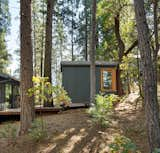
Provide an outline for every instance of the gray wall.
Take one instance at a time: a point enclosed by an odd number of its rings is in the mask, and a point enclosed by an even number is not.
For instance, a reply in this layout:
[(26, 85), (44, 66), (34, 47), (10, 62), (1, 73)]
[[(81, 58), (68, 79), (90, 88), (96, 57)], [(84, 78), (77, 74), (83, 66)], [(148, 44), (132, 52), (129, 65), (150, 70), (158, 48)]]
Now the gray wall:
[[(62, 69), (62, 84), (64, 88), (68, 93), (73, 103), (85, 103), (85, 104), (89, 103), (90, 99), (90, 70), (89, 66), (63, 66)], [(103, 66), (99, 67), (101, 66), (97, 66), (96, 69), (96, 93), (98, 94), (100, 91), (100, 85), (101, 79), (100, 81), (101, 74), (100, 69), (104, 67)]]
[(80, 102), (88, 103), (89, 99), (89, 95), (88, 97), (90, 90), (89, 92), (90, 81), (89, 76), (90, 72), (89, 71), (89, 67), (63, 67), (62, 70), (62, 85), (63, 85), (65, 89), (68, 93), (71, 98), (72, 102), (82, 103)]
[(0, 84), (0, 103), (4, 103), (5, 101), (5, 84)]

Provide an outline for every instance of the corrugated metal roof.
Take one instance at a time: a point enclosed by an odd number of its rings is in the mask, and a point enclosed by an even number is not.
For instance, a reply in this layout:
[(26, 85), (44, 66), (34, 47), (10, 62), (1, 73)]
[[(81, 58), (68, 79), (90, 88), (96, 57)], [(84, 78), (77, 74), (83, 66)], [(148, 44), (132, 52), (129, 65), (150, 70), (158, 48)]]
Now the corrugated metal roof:
[[(62, 61), (61, 64), (63, 66), (89, 66), (90, 64), (90, 62), (88, 61)], [(118, 66), (118, 62), (112, 62), (100, 61), (96, 61), (95, 65), (96, 63), (96, 66)]]

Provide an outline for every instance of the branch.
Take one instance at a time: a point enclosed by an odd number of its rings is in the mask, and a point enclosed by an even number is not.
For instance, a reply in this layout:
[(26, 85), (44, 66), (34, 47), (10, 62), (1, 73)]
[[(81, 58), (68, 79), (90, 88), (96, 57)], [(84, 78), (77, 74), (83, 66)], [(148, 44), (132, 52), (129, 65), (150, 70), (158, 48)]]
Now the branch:
[(136, 40), (126, 51), (124, 54), (124, 56), (127, 56), (138, 44), (138, 40)]
[(153, 8), (154, 6), (153, 10), (154, 8), (153, 12), (154, 10), (154, 33), (155, 43), (155, 47), (153, 55), (154, 60), (153, 58), (154, 61), (157, 57), (157, 55), (159, 50), (159, 46), (158, 33), (158, 19), (157, 14), (158, 8), (157, 10), (158, 6), (157, 8), (158, 3), (157, 0), (155, 0), (153, 3)]
[[(127, 56), (138, 44), (138, 40), (139, 39), (135, 40), (131, 46), (125, 51), (124, 56)], [(154, 34), (154, 30), (150, 36), (150, 40)]]
[(114, 20), (115, 24), (114, 22), (115, 30), (115, 35), (118, 43), (119, 51), (119, 61), (120, 63), (124, 54), (125, 48), (125, 46), (120, 34), (120, 24), (119, 17), (120, 17), (118, 13), (114, 18)]

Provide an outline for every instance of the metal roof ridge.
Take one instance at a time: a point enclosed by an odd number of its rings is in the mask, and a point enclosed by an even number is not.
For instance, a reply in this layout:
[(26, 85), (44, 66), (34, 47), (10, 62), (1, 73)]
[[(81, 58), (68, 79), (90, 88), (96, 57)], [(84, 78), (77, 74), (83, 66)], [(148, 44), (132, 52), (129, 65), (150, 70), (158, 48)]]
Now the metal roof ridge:
[[(61, 65), (90, 65), (90, 61), (63, 61), (62, 60)], [(98, 65), (118, 65), (118, 62), (112, 61), (114, 62), (100, 61), (96, 61), (95, 64)]]

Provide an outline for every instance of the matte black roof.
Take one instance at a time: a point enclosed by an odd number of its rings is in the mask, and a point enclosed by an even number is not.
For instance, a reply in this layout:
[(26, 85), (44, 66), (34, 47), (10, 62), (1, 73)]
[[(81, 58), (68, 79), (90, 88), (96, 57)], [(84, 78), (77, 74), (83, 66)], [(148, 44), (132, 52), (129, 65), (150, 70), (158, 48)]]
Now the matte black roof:
[[(61, 66), (89, 66), (90, 64), (90, 62), (88, 61), (62, 61), (61, 64)], [(118, 62), (110, 62), (100, 61), (96, 61), (95, 65), (96, 63), (96, 66), (114, 66), (114, 67), (118, 66)]]
[(1, 73), (0, 74), (0, 80), (8, 82), (12, 82), (19, 83), (21, 82), (17, 79), (7, 74)]

